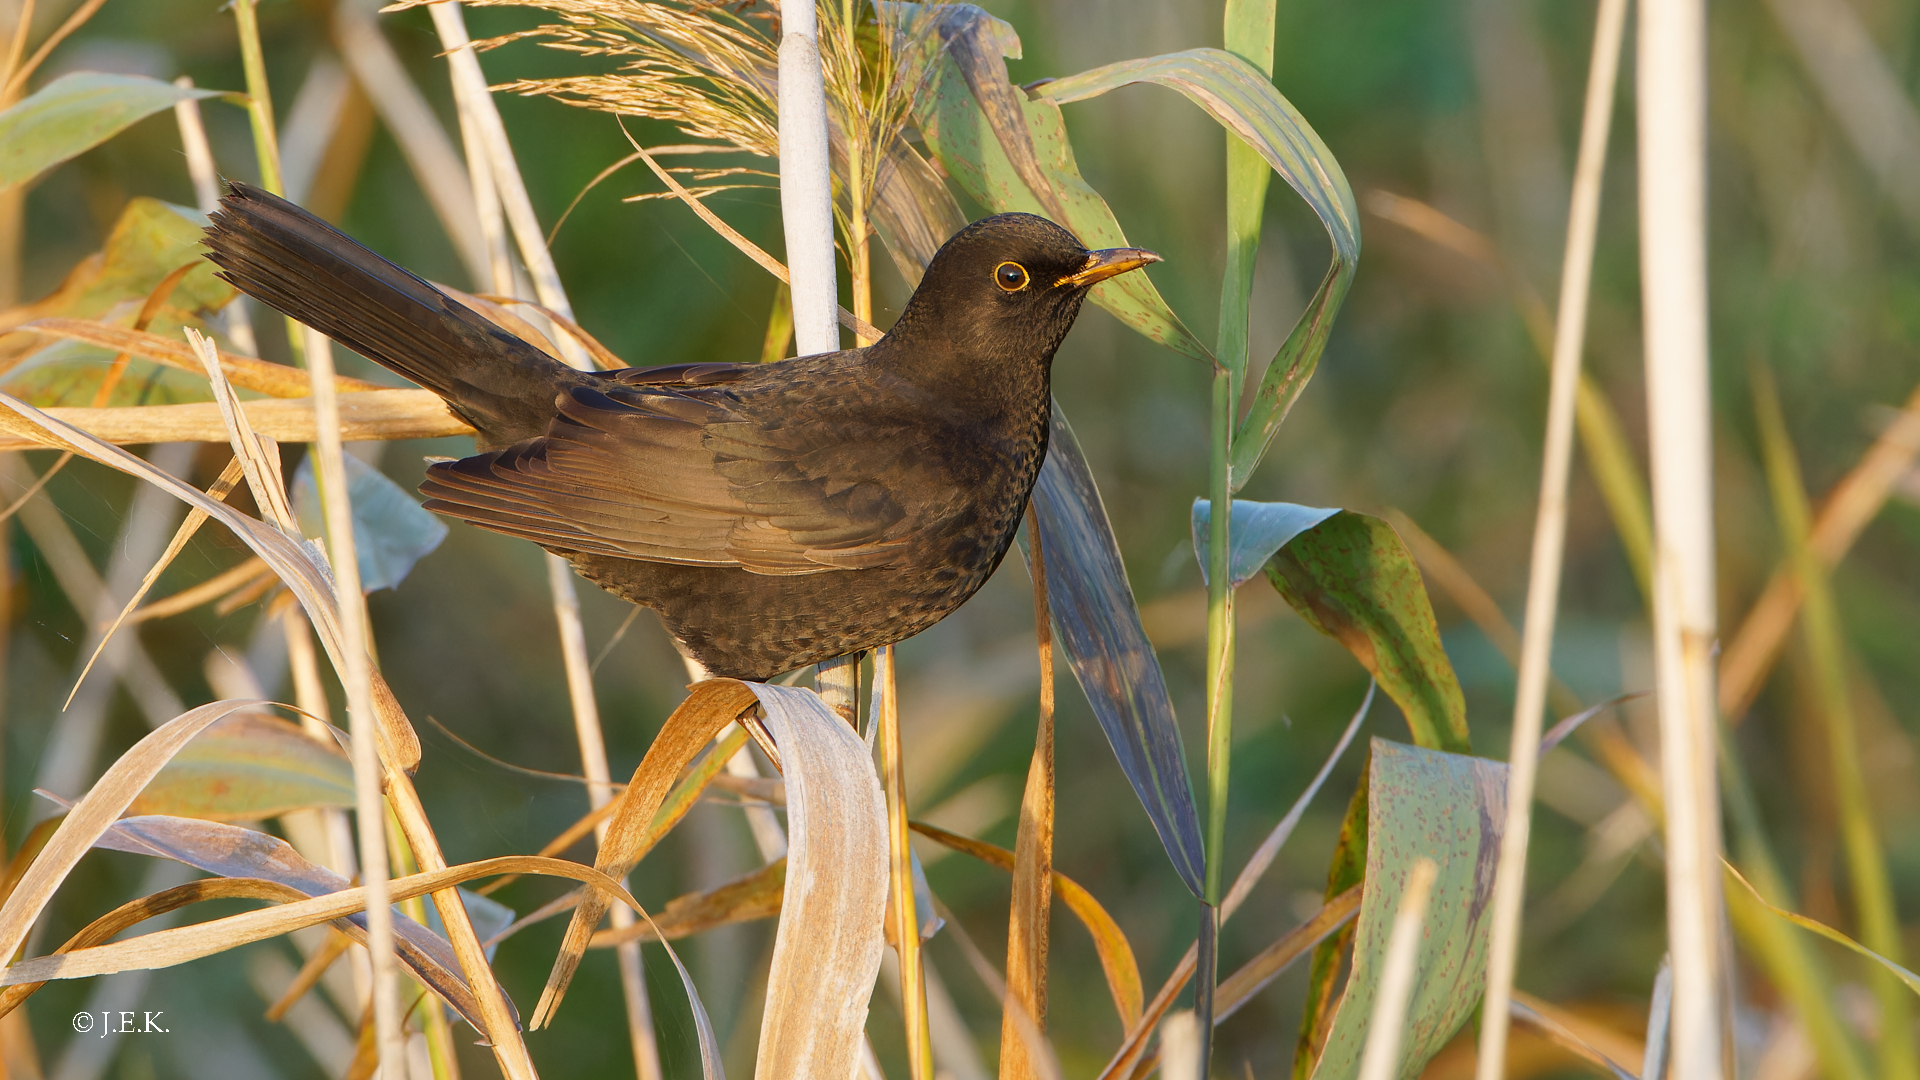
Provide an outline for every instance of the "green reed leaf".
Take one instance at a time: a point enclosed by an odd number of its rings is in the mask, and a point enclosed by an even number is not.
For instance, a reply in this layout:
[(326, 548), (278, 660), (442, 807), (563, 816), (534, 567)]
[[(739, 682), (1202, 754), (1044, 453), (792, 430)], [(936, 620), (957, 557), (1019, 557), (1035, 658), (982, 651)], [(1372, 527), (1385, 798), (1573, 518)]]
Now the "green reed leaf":
[(59, 78), (0, 114), (0, 190), (28, 181), (41, 173), (104, 142), (127, 127), (182, 100), (219, 96), (219, 91), (179, 87), (144, 76), (77, 72)]

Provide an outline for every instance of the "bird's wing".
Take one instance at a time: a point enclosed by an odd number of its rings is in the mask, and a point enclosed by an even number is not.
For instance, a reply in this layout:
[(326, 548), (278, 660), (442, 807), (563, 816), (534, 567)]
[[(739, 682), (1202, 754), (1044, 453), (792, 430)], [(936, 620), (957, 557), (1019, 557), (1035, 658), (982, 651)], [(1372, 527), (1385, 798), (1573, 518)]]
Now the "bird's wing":
[(421, 489), (433, 510), (559, 549), (692, 565), (737, 566), (762, 574), (788, 575), (888, 565), (912, 543), (917, 529), (882, 478), (922, 440), (910, 432), (869, 430), (873, 425), (809, 423), (793, 409), (756, 408), (754, 397), (733, 392), (742, 372), (729, 365), (689, 365), (678, 371), (620, 372), (599, 386), (575, 388), (559, 399), (559, 413), (546, 436), (502, 450), (432, 467)]

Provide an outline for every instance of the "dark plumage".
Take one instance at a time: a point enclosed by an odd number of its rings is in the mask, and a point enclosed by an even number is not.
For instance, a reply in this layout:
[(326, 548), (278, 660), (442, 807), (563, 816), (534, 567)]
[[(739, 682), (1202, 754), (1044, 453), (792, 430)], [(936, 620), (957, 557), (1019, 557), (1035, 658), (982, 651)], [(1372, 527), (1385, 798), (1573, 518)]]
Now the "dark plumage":
[(1050, 363), (1093, 283), (1159, 259), (1137, 248), (1088, 252), (1069, 232), (1040, 217), (1008, 213), (973, 223), (942, 246), (896, 325), (873, 346), (767, 364), (700, 363), (588, 373), (561, 364), (285, 200), (236, 182), (205, 234), (212, 259), (239, 289), (443, 397), (478, 433), (478, 455), (430, 467), (422, 489), (432, 510), (535, 542), (568, 558), (582, 575), (629, 601), (655, 608), (684, 647), (716, 675), (755, 679), (912, 636), (952, 612), (983, 584), (1009, 548), (1047, 448)]

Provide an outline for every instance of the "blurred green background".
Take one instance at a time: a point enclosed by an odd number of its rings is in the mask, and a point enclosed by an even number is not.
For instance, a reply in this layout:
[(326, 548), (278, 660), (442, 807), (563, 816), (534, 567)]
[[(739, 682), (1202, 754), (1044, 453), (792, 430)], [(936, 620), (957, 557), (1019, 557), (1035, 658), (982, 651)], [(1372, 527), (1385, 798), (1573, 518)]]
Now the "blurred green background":
[[(1422, 201), (1489, 238), (1506, 274), (1369, 211), (1359, 275), (1319, 370), (1245, 497), (1405, 513), (1452, 553), (1515, 620), (1523, 603), (1547, 380), (1514, 294), (1555, 295), (1593, 8), (1525, 0), (1350, 4), (1289, 0), (1280, 5), (1274, 80), (1336, 153), (1365, 208), (1382, 192)], [(1711, 5), (1711, 273), (1721, 626), (1735, 628), (1783, 552), (1759, 462), (1749, 385), (1752, 365), (1771, 367), (1815, 499), (1852, 466), (1920, 378), (1920, 219), (1901, 213), (1920, 171), (1879, 180), (1780, 21), (1765, 6)], [(514, 774), (425, 725), (428, 716), (505, 763), (568, 774), (579, 769), (541, 556), (532, 546), (459, 525), (398, 589), (371, 597), (382, 666), (427, 742), (419, 783), (452, 862), (537, 848), (587, 808), (580, 785)], [(1188, 735), (1189, 762), (1202, 762), (1204, 596), (1188, 536), (1188, 505), (1206, 486), (1208, 372), (1089, 309), (1059, 355), (1054, 387), (1091, 460)], [(1575, 745), (1547, 759), (1534, 839), (1519, 986), (1636, 1035), (1665, 936), (1658, 848), (1619, 787)], [(581, 323), (634, 365), (756, 356), (774, 283), (673, 201), (620, 202), (657, 184), (628, 169), (583, 196), (552, 244)], [(1033, 732), (1036, 675), (1027, 578), (1010, 566), (959, 613), (899, 650), (914, 814), (1009, 846)], [(1136, 242), (1166, 255), (1153, 279), (1198, 336), (1211, 338), (1222, 253), (1220, 129), (1176, 94), (1135, 86), (1065, 110), (1079, 164)], [(1905, 916), (1920, 914), (1920, 812), (1912, 730), (1920, 721), (1920, 476), (1910, 474), (1836, 574), (1873, 801)], [(130, 981), (137, 1008), (166, 1010), (172, 1033), (86, 1041), (67, 1025), (106, 982), (49, 985), (28, 1009), (48, 1076), (323, 1076), (299, 1041), (261, 1018), (257, 952), (299, 959), (276, 941)], [(1242, 592), (1230, 863), (1236, 867), (1317, 770), (1367, 686), (1364, 670), (1255, 581)], [(1194, 911), (1065, 668), (1061, 669), (1057, 866), (1105, 903), (1134, 943), (1151, 992), (1192, 938)], [(1825, 753), (1797, 635), (1736, 740), (1804, 912), (1843, 928), (1853, 925)], [(172, 115), (164, 112), (34, 183), (1, 308), (44, 295), (101, 243), (130, 196), (194, 203)], [(30, 794), (86, 629), (34, 544), (9, 524), (4, 684), (6, 838), (15, 845), (47, 806)], [(1632, 573), (1591, 479), (1577, 463), (1556, 671), (1589, 702), (1651, 685), (1646, 621)], [(308, 201), (349, 233), (425, 277), (473, 289), (396, 143), (357, 100)], [(1185, 0), (992, 0), (1026, 45), (1016, 83), (1221, 39), (1219, 5)], [(243, 82), (232, 20), (210, 0), (112, 0), (35, 75), (35, 86), (69, 70), (128, 71), (238, 90)], [(1606, 175), (1586, 363), (1644, 449), (1630, 47)], [(628, 146), (609, 116), (503, 95), (499, 104), (544, 224)], [(1316, 908), (1340, 815), (1359, 771), (1352, 752), (1222, 944), (1223, 964), (1236, 964)], [(658, 621), (643, 613), (596, 672), (614, 775), (630, 773), (686, 679)], [(1256, 366), (1277, 349), (1326, 263), (1325, 233), (1287, 187), (1271, 191), (1252, 320)], [(593, 953), (555, 1026), (528, 1039), (545, 1076), (621, 1076), (630, 1061), (612, 955)], [(1064, 912), (1055, 917), (1050, 1031), (1069, 1077), (1096, 1073), (1120, 1035), (1088, 938)], [(738, 1076), (749, 1072), (771, 924), (719, 930), (682, 946)], [(737, 810), (702, 805), (635, 874), (635, 895), (651, 905), (748, 871), (758, 860)], [(1514, 678), (1498, 650), (1434, 587), (1444, 640), (1466, 688), (1476, 752), (1504, 758)], [(280, 122), (296, 125), (301, 89), (333, 53), (327, 0), (269, 0), (259, 11)], [(144, 624), (139, 636), (188, 705), (215, 697), (201, 670), (209, 650), (248, 651), (259, 606)], [(1220, 1075), (1287, 1076), (1305, 977), (1293, 970), (1221, 1029)], [(997, 870), (927, 850), (930, 883), (989, 957), (1003, 955), (1008, 878)], [(130, 481), (82, 461), (47, 489), (98, 566), (106, 563), (130, 499)], [(44, 921), (40, 950), (152, 882), (136, 856), (90, 855)], [(425, 12), (381, 17), (384, 32), (449, 130), (455, 129), (444, 63)], [(1920, 6), (1906, 0), (1850, 0), (1902, 86), (1914, 89)], [(946, 933), (931, 942), (931, 960), (992, 1062), (999, 1010)], [(650, 947), (650, 975), (670, 1076), (698, 1069), (677, 978)], [(523, 1010), (531, 1005), (561, 933), (556, 921), (511, 938), (497, 964)], [(1750, 1062), (1780, 1034), (1778, 992), (1744, 967), (1739, 1031)], [(491, 80), (602, 70), (593, 62), (520, 43), (483, 56)], [(221, 173), (256, 179), (244, 113), (214, 101), (203, 108)], [(770, 189), (717, 195), (714, 208), (777, 254), (777, 198)], [(239, 545), (207, 529), (161, 582), (168, 593), (240, 561)], [(385, 446), (379, 467), (410, 491), (429, 456), (467, 453), (461, 439)], [(882, 985), (870, 1029), (884, 1065), (904, 1075), (896, 1004)], [(583, 587), (590, 650), (606, 647), (629, 609)], [(115, 701), (96, 771), (146, 729), (124, 692)], [(471, 10), (476, 38), (533, 25), (534, 12)], [(497, 896), (524, 912), (560, 892), (557, 883), (525, 881)], [(882, 327), (906, 295), (886, 259), (877, 257)], [(1365, 732), (1405, 740), (1405, 726), (1383, 697)], [(1626, 730), (1654, 758), (1651, 714), (1627, 707)], [(1859, 962), (1832, 955), (1850, 1001), (1862, 999)], [(36, 41), (74, 6), (55, 0), (35, 11)], [(286, 359), (276, 323), (256, 318), (265, 355)], [(209, 483), (228, 451), (202, 451), (194, 478)], [(357, 358), (342, 357), (347, 373), (395, 381)], [(478, 1050), (463, 1058), (471, 1076), (492, 1074)], [(643, 143), (674, 138), (639, 123)]]

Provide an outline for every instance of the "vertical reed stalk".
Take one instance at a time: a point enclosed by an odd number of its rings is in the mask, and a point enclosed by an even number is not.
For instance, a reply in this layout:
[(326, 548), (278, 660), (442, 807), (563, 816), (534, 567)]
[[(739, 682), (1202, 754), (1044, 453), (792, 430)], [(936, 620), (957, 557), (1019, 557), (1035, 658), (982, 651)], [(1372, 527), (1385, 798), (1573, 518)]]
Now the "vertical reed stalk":
[(779, 48), (779, 135), (781, 204), (787, 261), (791, 278), (796, 345), (799, 355), (837, 351), (839, 347), (833, 237), (833, 218), (827, 116), (817, 14), (811, 0), (782, 5), (782, 38)]
[[(346, 693), (356, 796), (359, 868), (367, 896), (367, 944), (371, 975), (371, 1000), (377, 1040), (377, 1059), (397, 1066), (406, 1060), (397, 993), (384, 800), (382, 796), (382, 773), (373, 712), (366, 610), (354, 543), (351, 506), (345, 476), (336, 383), (329, 340), (288, 320), (289, 343), (306, 362), (312, 387), (317, 439), (310, 451), (314, 456), (316, 486), (320, 495), (342, 633), (345, 670), (339, 673)], [(248, 91), (248, 110), (263, 187), (278, 195), (283, 189), (272, 105), (253, 0), (236, 0), (233, 6)]]
[[(1199, 1035), (1199, 1076), (1208, 1074), (1213, 1032), (1212, 999), (1217, 977), (1218, 906), (1222, 900), (1225, 831), (1229, 800), (1232, 724), (1232, 684), (1235, 654), (1234, 594), (1230, 579), (1232, 434), (1238, 414), (1238, 395), (1248, 367), (1248, 331), (1250, 300), (1271, 171), (1261, 156), (1230, 132), (1226, 135), (1227, 259), (1224, 268), (1216, 352), (1218, 359), (1211, 390), (1209, 496), (1213, 511), (1207, 558), (1208, 606), (1207, 686), (1208, 804), (1205, 895), (1201, 911), (1199, 971), (1195, 980)], [(1274, 66), (1275, 0), (1227, 0), (1223, 14), (1224, 45), (1270, 77)]]
[[(188, 97), (177, 102), (173, 108), (198, 206), (202, 212), (210, 214), (217, 209), (220, 195), (217, 169), (205, 131), (197, 98)], [(220, 313), (223, 329), (236, 348), (245, 355), (258, 356), (259, 352), (249, 315), (250, 307), (249, 298), (238, 294)], [(182, 76), (175, 80), (176, 86), (193, 87), (191, 77)]]
[[(345, 471), (331, 342), (311, 331), (305, 355), (313, 390), (317, 437), (316, 474), (320, 487), (342, 631), (345, 669), (341, 676), (346, 691), (357, 804), (360, 866), (367, 895), (367, 945), (372, 963), (372, 998), (379, 1060), (397, 1067), (406, 1060), (395, 982), (385, 807), (381, 797), (381, 773), (374, 719), (366, 612), (354, 544), (352, 514)], [(238, 0), (235, 10), (250, 9), (250, 0)]]
[(927, 1020), (924, 970), (912, 867), (893, 648), (885, 645), (874, 652), (874, 690), (878, 724), (878, 738), (888, 810), (891, 890), (890, 895), (899, 965), (908, 1062), (912, 1080), (932, 1080), (934, 1075), (930, 1035)]
[[(413, 1001), (408, 1006), (407, 1013), (417, 1013), (426, 1043), (434, 1080), (461, 1080), (451, 1028), (443, 1001), (423, 986), (415, 985), (412, 992)], [(390, 864), (400, 878), (420, 872), (419, 867), (404, 841), (404, 832), (390, 810), (387, 832)], [(397, 905), (405, 915), (421, 925), (428, 925), (426, 898), (415, 895)]]
[(234, 0), (232, 7), (238, 30), (248, 97), (247, 109), (259, 164), (262, 187), (275, 194), (283, 194), (277, 138), (269, 86), (265, 70), (254, 0)]
[[(871, 266), (864, 153), (866, 141), (856, 121), (844, 135), (848, 156), (846, 188), (849, 197), (848, 254), (853, 311), (857, 318), (870, 324), (872, 319), (871, 284)], [(859, 55), (857, 44), (857, 19), (860, 0), (842, 0), (843, 32), (855, 56)], [(856, 77), (851, 93), (856, 104), (864, 101), (864, 65), (855, 63), (852, 74)], [(868, 344), (862, 337), (861, 344)]]
[[(554, 265), (496, 107), (470, 42), (459, 3), (442, 3), (432, 9), (436, 30), (448, 55), (473, 192), (495, 292), (508, 296), (516, 292), (503, 222), (510, 227), (541, 303), (571, 319), (573, 311)], [(596, 809), (610, 798), (609, 769), (571, 567), (559, 556), (547, 554), (549, 583), (590, 801)], [(627, 942), (616, 949), (636, 1075), (641, 1080), (658, 1080), (662, 1073), (639, 943)], [(583, 369), (589, 366), (585, 352), (571, 335), (554, 335), (566, 362)], [(615, 905), (610, 919), (617, 930), (631, 925), (635, 915), (622, 905)], [(607, 825), (596, 826), (596, 840), (604, 840)]]
[(1720, 830), (1715, 754), (1714, 642), (1716, 630), (1707, 312), (1705, 151), (1706, 25), (1704, 0), (1653, 0), (1643, 4), (1638, 22), (1637, 69), (1641, 256), (1655, 538), (1654, 645), (1666, 815), (1667, 918), (1674, 975), (1673, 1069), (1690, 1080), (1718, 1080), (1722, 1076)]
[(1506, 819), (1495, 886), (1487, 981), (1476, 1071), (1477, 1080), (1499, 1080), (1504, 1074), (1512, 988), (1518, 950), (1533, 797), (1543, 716), (1551, 677), (1550, 662), (1565, 543), (1568, 487), (1578, 388), (1600, 196), (1626, 12), (1626, 0), (1601, 0), (1598, 8), (1580, 142), (1573, 186), (1554, 340), (1544, 454), (1510, 749)]
[[(1776, 514), (1788, 554), (1803, 591), (1802, 630), (1813, 668), (1819, 716), (1825, 729), (1835, 797), (1862, 943), (1896, 963), (1905, 964), (1902, 934), (1884, 854), (1871, 809), (1847, 673), (1843, 629), (1827, 571), (1810, 543), (1811, 516), (1805, 489), (1772, 377), (1765, 367), (1755, 365), (1752, 378), (1758, 424)], [(1868, 975), (1880, 1008), (1879, 1076), (1892, 1080), (1911, 1080), (1920, 1074), (1912, 1028), (1911, 994), (1890, 971), (1875, 965)]]

